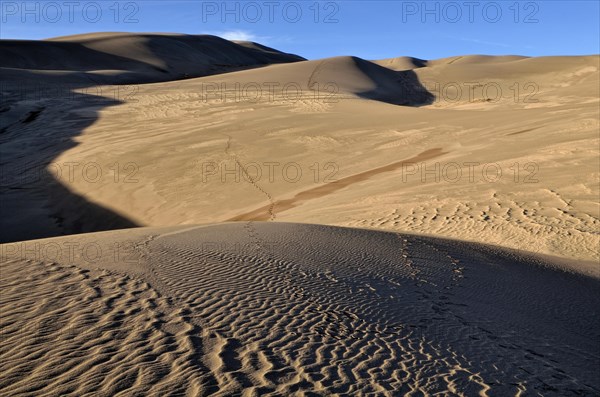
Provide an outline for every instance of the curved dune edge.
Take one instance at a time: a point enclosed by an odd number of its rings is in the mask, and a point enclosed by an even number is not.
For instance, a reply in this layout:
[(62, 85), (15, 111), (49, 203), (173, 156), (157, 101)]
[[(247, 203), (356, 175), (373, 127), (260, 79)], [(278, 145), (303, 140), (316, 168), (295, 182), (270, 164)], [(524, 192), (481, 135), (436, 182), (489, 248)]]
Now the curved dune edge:
[(591, 395), (600, 392), (600, 383), (595, 370), (600, 354), (599, 279), (560, 270), (542, 258), (464, 242), (375, 231), (315, 225), (246, 222), (212, 225), (115, 231), (0, 245), (2, 257), (1, 288), (2, 342), (0, 346), (1, 395), (233, 395), (346, 395), (350, 394), (403, 395)]

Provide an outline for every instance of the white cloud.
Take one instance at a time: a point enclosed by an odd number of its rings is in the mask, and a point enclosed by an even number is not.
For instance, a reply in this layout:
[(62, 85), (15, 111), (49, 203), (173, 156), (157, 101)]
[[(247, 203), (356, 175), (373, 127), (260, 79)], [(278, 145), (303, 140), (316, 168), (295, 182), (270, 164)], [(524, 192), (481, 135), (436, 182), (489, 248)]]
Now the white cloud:
[(251, 41), (258, 41), (260, 38), (252, 33), (247, 31), (237, 30), (231, 30), (233, 31), (228, 31), (219, 33), (218, 35), (223, 38), (228, 40)]

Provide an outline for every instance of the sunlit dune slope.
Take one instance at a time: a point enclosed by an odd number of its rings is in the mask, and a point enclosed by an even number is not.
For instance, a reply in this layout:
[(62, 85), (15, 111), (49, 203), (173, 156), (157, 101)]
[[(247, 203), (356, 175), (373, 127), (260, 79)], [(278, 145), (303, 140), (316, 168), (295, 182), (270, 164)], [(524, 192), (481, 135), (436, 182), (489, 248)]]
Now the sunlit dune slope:
[[(599, 56), (538, 57), (468, 55), (435, 60), (402, 57), (375, 62), (348, 56), (252, 67), (267, 61), (295, 61), (299, 59), (253, 43), (234, 43), (209, 36), (99, 34), (26, 44), (26, 59), (0, 57), (0, 66), (19, 61), (37, 71), (1, 67), (3, 101), (0, 125), (4, 175), (1, 242), (136, 226), (169, 226), (243, 219), (303, 222), (402, 231), (450, 237), (584, 260), (599, 259), (600, 228), (598, 132), (600, 125)], [(87, 77), (115, 57), (130, 57), (114, 65), (129, 70), (110, 72), (108, 81), (135, 81), (149, 75), (178, 79), (187, 67), (216, 73), (223, 59), (246, 70), (154, 84), (98, 85)], [(76, 42), (82, 51), (92, 48), (99, 58), (84, 58), (81, 53), (51, 61), (75, 70), (47, 71), (27, 46), (71, 45)], [(181, 44), (182, 50), (165, 51), (174, 42)], [(0, 48), (12, 48), (17, 44), (0, 42)]]

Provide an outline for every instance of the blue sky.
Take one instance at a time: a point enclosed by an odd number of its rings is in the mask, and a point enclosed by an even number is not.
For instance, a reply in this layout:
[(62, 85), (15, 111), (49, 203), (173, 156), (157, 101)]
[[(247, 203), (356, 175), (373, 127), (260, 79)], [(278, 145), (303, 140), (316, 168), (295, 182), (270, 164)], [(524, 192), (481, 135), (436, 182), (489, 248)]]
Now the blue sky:
[(40, 39), (65, 35), (101, 31), (203, 33), (214, 34), (233, 39), (247, 39), (313, 59), (341, 55), (353, 55), (368, 59), (376, 59), (406, 55), (427, 59), (469, 54), (509, 54), (534, 56), (549, 55), (576, 55), (600, 53), (600, 1), (425, 1), (269, 1), (164, 1), (149, 0), (137, 1), (98, 0), (12, 1), (0, 0), (0, 39)]

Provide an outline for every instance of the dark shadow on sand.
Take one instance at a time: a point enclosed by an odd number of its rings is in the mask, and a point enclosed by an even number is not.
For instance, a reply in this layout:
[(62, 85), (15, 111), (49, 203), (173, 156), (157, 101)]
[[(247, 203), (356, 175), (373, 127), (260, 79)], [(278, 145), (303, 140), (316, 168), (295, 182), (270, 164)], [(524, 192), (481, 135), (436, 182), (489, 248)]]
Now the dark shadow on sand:
[[(55, 162), (59, 155), (77, 145), (75, 138), (96, 121), (102, 109), (124, 103), (121, 99), (135, 95), (137, 84), (184, 79), (264, 66), (273, 63), (297, 62), (305, 59), (262, 46), (242, 46), (215, 36), (203, 35), (147, 35), (136, 35), (159, 62), (152, 63), (95, 50), (77, 41), (0, 40), (0, 243), (141, 226), (124, 216), (92, 202), (67, 188), (63, 181), (69, 177), (68, 165)], [(122, 89), (108, 92), (97, 88), (108, 85), (121, 85)]]
[(396, 105), (418, 107), (432, 104), (435, 100), (435, 96), (424, 87), (419, 80), (417, 75), (413, 70), (395, 71), (365, 60), (358, 58), (354, 58), (355, 63), (360, 70), (371, 78), (376, 87), (370, 91), (358, 93), (360, 97), (367, 99), (375, 100)]
[[(92, 85), (84, 83), (82, 79), (73, 79), (68, 83), (54, 81), (24, 70), (1, 74), (1, 98), (0, 111), (4, 117), (0, 126), (0, 202), (0, 243), (19, 241), (89, 232), (135, 227), (139, 225), (126, 217), (92, 202), (67, 188), (63, 182), (75, 177), (81, 177), (81, 167), (72, 166), (71, 171), (65, 161), (55, 161), (60, 154), (76, 146), (75, 138), (96, 121), (100, 110), (123, 103), (117, 99), (75, 92), (74, 89), (85, 89)], [(70, 113), (79, 109), (85, 109), (85, 114)], [(66, 105), (68, 112), (60, 111)]]

